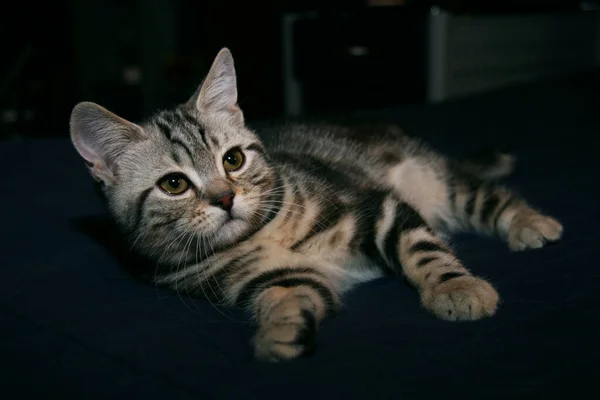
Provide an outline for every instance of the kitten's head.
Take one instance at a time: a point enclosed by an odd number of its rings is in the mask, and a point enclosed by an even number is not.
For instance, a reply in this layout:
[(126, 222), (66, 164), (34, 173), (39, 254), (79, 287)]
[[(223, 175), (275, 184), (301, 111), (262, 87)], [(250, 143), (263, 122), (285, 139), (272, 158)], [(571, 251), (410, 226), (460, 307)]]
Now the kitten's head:
[(223, 49), (216, 58), (204, 82), (188, 102), (174, 109), (158, 113), (144, 123), (138, 125), (123, 119), (96, 104), (87, 102), (76, 105), (71, 114), (71, 136), (73, 144), (88, 166), (93, 176), (103, 184), (111, 211), (119, 224), (130, 236), (138, 250), (147, 255), (161, 256), (162, 261), (168, 264), (202, 258), (218, 248), (232, 244), (254, 231), (265, 222), (276, 203), (271, 196), (277, 191), (276, 174), (269, 166), (262, 145), (257, 136), (245, 127), (242, 113), (237, 104), (236, 78), (232, 56), (228, 49)]

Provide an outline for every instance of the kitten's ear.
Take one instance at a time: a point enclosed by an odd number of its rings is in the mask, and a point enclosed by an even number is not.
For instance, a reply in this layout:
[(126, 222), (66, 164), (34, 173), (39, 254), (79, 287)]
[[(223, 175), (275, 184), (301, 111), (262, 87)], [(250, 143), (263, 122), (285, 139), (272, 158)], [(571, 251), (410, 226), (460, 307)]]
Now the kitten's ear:
[(188, 102), (188, 105), (196, 108), (200, 113), (209, 111), (216, 112), (228, 112), (237, 117), (243, 119), (242, 113), (237, 104), (237, 90), (236, 75), (233, 58), (231, 53), (228, 48), (223, 48), (216, 57), (207, 76), (194, 95)]
[(116, 161), (127, 145), (134, 141), (143, 140), (146, 136), (141, 127), (117, 116), (99, 105), (89, 102), (83, 102), (76, 105), (71, 113), (70, 128), (71, 139), (75, 148), (86, 162), (93, 176), (107, 184), (115, 181)]

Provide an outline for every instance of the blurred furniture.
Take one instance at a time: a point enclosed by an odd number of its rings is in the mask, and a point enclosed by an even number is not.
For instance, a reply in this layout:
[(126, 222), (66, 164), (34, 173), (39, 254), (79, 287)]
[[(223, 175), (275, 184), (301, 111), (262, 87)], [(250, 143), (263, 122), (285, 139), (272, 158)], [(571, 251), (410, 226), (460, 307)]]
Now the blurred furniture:
[(480, 12), (471, 15), (466, 8), (453, 12), (434, 5), (430, 8), (418, 7), (374, 7), (350, 11), (286, 13), (282, 19), (282, 62), (285, 114), (289, 116), (336, 110), (352, 110), (426, 101), (437, 102), (520, 82), (533, 81), (572, 72), (589, 70), (600, 63), (600, 12), (597, 7), (563, 12), (496, 13)]
[(18, 2), (3, 17), (0, 32), (6, 38), (0, 70), (0, 137), (67, 136), (69, 115), (74, 103), (83, 100), (95, 101), (128, 119), (138, 120), (161, 108), (169, 107), (186, 99), (203, 79), (220, 47), (230, 46), (236, 61), (241, 106), (249, 120), (287, 115), (328, 113), (449, 99), (519, 81), (531, 80), (588, 68), (591, 54), (597, 54), (599, 26), (592, 10), (598, 7), (599, 0), (293, 0), (269, 1), (175, 0), (122, 1), (100, 0), (59, 0), (38, 5), (33, 13), (29, 2)]
[(588, 70), (600, 64), (600, 11), (594, 9), (561, 13), (493, 14), (467, 15), (454, 14), (433, 6), (429, 20), (427, 100), (437, 102), (520, 82), (532, 81), (575, 72)]
[(284, 86), (283, 95), (286, 115), (291, 116), (304, 114), (383, 107), (400, 104), (425, 101), (426, 91), (427, 10), (398, 7), (384, 8), (377, 7), (350, 11), (289, 13), (282, 16), (282, 66)]

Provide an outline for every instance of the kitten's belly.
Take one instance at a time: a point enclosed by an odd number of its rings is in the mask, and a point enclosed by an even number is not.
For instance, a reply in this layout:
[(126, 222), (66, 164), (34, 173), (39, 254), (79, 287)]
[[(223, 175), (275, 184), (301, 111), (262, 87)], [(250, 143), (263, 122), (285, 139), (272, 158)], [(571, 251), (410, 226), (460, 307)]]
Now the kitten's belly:
[(343, 264), (343, 274), (342, 281), (343, 283), (342, 290), (345, 291), (349, 290), (358, 284), (365, 282), (384, 276), (384, 274), (380, 266), (373, 262), (371, 259), (360, 253), (359, 255), (352, 258)]

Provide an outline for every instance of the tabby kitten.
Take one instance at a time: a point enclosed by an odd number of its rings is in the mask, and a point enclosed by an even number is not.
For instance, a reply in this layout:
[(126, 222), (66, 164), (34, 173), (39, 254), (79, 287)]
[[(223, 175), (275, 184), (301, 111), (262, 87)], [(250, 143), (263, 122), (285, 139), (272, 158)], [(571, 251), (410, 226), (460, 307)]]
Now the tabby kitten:
[(403, 274), (418, 291), (423, 307), (444, 320), (474, 320), (494, 314), (500, 297), (491, 284), (471, 273), (460, 261), (440, 234), (468, 230), (501, 236), (513, 250), (542, 247), (546, 241), (559, 240), (563, 227), (555, 219), (541, 214), (511, 192), (488, 181), (509, 172), (511, 159), (498, 159), (495, 168), (480, 170), (474, 163), (458, 164), (408, 138), (394, 127), (384, 127), (374, 135), (349, 127), (297, 125), (284, 128), (264, 143), (246, 127), (237, 100), (236, 78), (232, 56), (225, 48), (217, 56), (206, 79), (188, 103), (155, 115), (140, 125), (126, 121), (94, 103), (84, 102), (75, 106), (71, 118), (71, 139), (96, 179), (102, 182), (111, 212), (138, 252), (158, 261), (153, 281), (179, 291), (251, 310), (258, 327), (253, 343), (257, 358), (272, 361), (292, 359), (312, 350), (319, 321), (339, 308), (342, 294), (354, 285), (388, 273)]

